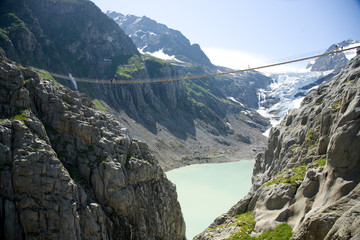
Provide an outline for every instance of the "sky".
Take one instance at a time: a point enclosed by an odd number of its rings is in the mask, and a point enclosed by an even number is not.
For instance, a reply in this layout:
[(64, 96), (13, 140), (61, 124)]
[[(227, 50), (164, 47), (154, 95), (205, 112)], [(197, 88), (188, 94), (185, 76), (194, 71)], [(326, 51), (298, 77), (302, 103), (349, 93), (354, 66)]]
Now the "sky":
[[(92, 0), (104, 13), (108, 10), (117, 12), (127, 15), (146, 16), (173, 29), (178, 30), (193, 43), (198, 43), (202, 49), (208, 56), (213, 64), (239, 69), (250, 66), (251, 67), (299, 58), (322, 53), (331, 45), (349, 39), (360, 40), (360, 0), (220, 0), (183, 0), (179, 1), (159, 0)], [(301, 67), (306, 63), (302, 63), (293, 67)]]

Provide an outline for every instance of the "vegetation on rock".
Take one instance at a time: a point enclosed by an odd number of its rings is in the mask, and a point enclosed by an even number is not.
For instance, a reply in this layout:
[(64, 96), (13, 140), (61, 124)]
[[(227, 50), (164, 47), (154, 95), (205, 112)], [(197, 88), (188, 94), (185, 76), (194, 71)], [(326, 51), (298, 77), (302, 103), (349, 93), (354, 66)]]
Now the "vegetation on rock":
[(301, 165), (301, 166), (284, 171), (275, 176), (275, 177), (263, 185), (266, 186), (270, 186), (274, 184), (287, 183), (295, 186), (299, 186), (300, 184), (304, 179), (304, 178), (306, 171), (307, 166), (305, 165)]
[(234, 216), (233, 219), (233, 223), (227, 226), (228, 228), (236, 224), (240, 229), (233, 233), (232, 233), (230, 237), (224, 240), (289, 240), (292, 235), (292, 229), (288, 224), (284, 223), (277, 225), (274, 230), (269, 230), (261, 234), (257, 237), (253, 237), (254, 230), (256, 223), (254, 216), (251, 212), (248, 212), (243, 214)]
[(123, 64), (118, 66), (115, 74), (115, 78), (123, 80), (126, 80), (131, 79), (135, 77), (135, 73), (145, 69), (145, 65), (140, 56), (136, 55), (133, 55), (127, 62), (127, 64)]

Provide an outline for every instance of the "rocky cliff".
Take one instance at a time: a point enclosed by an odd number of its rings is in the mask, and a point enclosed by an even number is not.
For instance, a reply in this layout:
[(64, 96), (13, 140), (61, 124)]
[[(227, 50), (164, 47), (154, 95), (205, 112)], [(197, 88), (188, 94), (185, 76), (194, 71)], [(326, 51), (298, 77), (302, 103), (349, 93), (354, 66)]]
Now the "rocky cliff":
[(257, 156), (253, 174), (253, 186), (248, 195), (234, 206), (225, 214), (216, 219), (204, 232), (195, 237), (195, 239), (239, 239), (244, 238), (265, 239), (270, 236), (277, 236), (281, 235), (286, 239), (360, 239), (360, 232), (358, 227), (360, 220), (359, 210), (360, 206), (360, 154), (359, 150), (360, 142), (360, 56), (358, 55), (330, 82), (322, 85), (305, 97), (300, 108), (290, 112), (277, 127), (272, 128), (265, 152)]
[[(133, 136), (146, 142), (165, 170), (191, 163), (226, 161), (242, 158), (253, 158), (257, 152), (262, 151), (266, 139), (261, 133), (266, 129), (269, 123), (254, 110), (257, 106), (257, 86), (264, 88), (270, 83), (270, 79), (257, 72), (246, 74), (240, 74), (231, 78), (207, 78), (196, 81), (125, 85), (92, 84), (77, 82), (77, 90), (88, 95), (97, 106), (104, 111), (111, 112), (127, 126)], [(176, 54), (187, 61), (179, 65), (146, 55), (141, 55), (132, 41), (117, 24), (103, 13), (91, 1), (83, 0), (66, 1), (68, 0), (45, 1), (41, 0), (5, 0), (0, 2), (0, 46), (8, 58), (26, 65), (30, 65), (67, 76), (70, 72), (75, 77), (120, 81), (133, 79), (147, 81), (154, 78), (169, 79), (184, 76), (200, 75), (225, 70), (214, 67), (203, 52), (177, 31), (168, 29), (172, 35), (168, 41), (159, 41), (158, 47), (164, 46), (175, 51), (185, 50)], [(74, 90), (73, 82), (60, 79), (55, 79), (60, 83)], [(144, 17), (143, 24), (134, 27), (154, 25), (154, 21)], [(155, 28), (162, 28), (159, 24), (155, 23)]]
[(130, 139), (122, 124), (111, 116), (99, 111), (88, 97), (44, 78), (40, 78), (38, 74), (27, 68), (6, 59), (1, 54), (0, 67), (0, 217), (0, 239), (177, 239), (182, 240), (185, 235), (185, 226), (174, 185), (166, 177), (145, 143)]

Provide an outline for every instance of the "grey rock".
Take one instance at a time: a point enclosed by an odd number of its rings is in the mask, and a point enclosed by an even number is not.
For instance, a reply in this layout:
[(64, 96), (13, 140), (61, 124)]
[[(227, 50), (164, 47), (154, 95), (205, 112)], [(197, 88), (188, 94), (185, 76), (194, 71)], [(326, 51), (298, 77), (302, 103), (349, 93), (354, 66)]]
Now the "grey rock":
[[(292, 111), (279, 125), (271, 129), (268, 144), (264, 153), (257, 155), (252, 179), (253, 185), (248, 196), (235, 205), (224, 217), (218, 219), (207, 229), (196, 237), (196, 239), (223, 239), (229, 237), (231, 233), (238, 231), (236, 228), (218, 227), (214, 233), (213, 228), (220, 219), (224, 226), (230, 226), (231, 220), (236, 214), (250, 211), (254, 214), (256, 222), (255, 229), (258, 233), (273, 229), (278, 223), (285, 222), (293, 229), (294, 236), (290, 239), (314, 239), (359, 239), (358, 225), (359, 221), (359, 194), (360, 172), (359, 132), (360, 128), (359, 120), (360, 98), (359, 77), (360, 57), (357, 56), (330, 82), (320, 86), (317, 90), (310, 92), (305, 98), (300, 108)], [(276, 179), (285, 182), (296, 173), (304, 177), (291, 183), (275, 184)], [(319, 162), (326, 161), (325, 166), (319, 166)]]
[[(49, 239), (183, 239), (185, 235), (185, 225), (177, 198), (175, 187), (167, 179), (145, 143), (133, 140), (122, 130), (122, 125), (112, 117), (94, 109), (87, 98), (64, 87), (55, 85), (49, 80), (41, 79), (35, 72), (20, 70), (9, 60), (2, 58), (0, 64), (1, 105), (0, 142), (0, 211), (2, 215), (1, 228), (6, 239), (36, 238)], [(24, 85), (24, 72), (30, 77)]]

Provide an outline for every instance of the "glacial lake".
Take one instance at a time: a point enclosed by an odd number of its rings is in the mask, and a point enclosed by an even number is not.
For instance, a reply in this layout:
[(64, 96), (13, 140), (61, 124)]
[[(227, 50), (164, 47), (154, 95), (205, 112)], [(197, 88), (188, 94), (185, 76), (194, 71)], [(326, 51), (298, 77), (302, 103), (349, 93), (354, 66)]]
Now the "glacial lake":
[(178, 197), (184, 217), (186, 225), (186, 235), (188, 240), (191, 240), (196, 235), (200, 233), (204, 230), (219, 216), (226, 212), (235, 204), (248, 193), (251, 187), (251, 178), (255, 160), (242, 160), (237, 162), (223, 163), (200, 164), (192, 165), (176, 169), (166, 172), (168, 179), (172, 181), (176, 186)]

